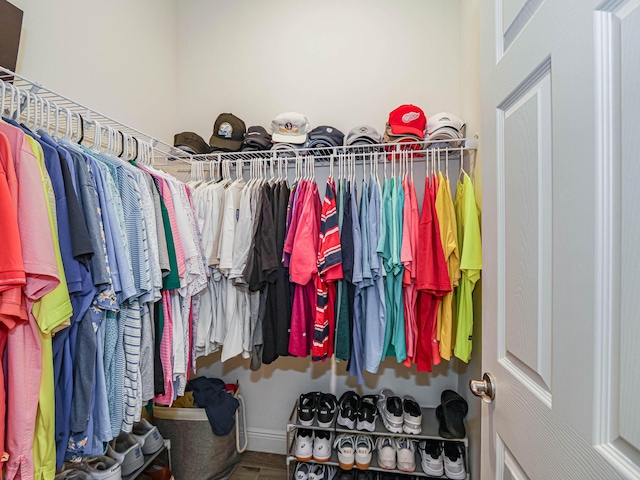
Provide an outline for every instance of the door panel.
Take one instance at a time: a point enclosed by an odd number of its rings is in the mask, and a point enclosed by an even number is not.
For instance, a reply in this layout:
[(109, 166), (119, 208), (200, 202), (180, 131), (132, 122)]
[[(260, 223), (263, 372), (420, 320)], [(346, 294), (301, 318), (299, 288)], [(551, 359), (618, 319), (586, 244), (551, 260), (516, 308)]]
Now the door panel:
[(640, 97), (637, 84), (640, 77), (640, 0), (537, 0), (518, 1), (496, 0), (485, 7), (481, 21), (481, 76), (483, 145), (483, 368), (495, 376), (496, 400), (483, 408), (482, 478), (595, 479), (640, 478), (640, 367), (640, 260), (636, 250), (640, 244), (640, 158)]
[[(508, 448), (504, 444), (501, 438), (498, 436), (497, 463), (500, 466), (498, 471), (502, 473), (501, 480), (528, 480), (528, 476), (524, 472)], [(501, 478), (499, 474), (497, 478)]]
[(505, 368), (509, 369), (536, 393), (550, 402), (551, 390), (551, 220), (552, 180), (548, 177), (551, 170), (551, 87), (550, 70), (546, 69), (544, 76), (519, 98), (513, 99), (498, 110), (498, 125), (502, 127), (498, 132), (499, 152), (499, 168), (503, 170), (503, 187), (507, 199), (502, 227), (505, 244), (505, 266), (503, 274), (505, 279), (504, 306), (504, 317), (499, 318), (498, 334), (500, 339), (498, 357)]
[(498, 10), (502, 17), (502, 26), (501, 37), (498, 41), (501, 47), (498, 53), (498, 57), (502, 56), (525, 26), (541, 4), (543, 0), (498, 0), (501, 4)]

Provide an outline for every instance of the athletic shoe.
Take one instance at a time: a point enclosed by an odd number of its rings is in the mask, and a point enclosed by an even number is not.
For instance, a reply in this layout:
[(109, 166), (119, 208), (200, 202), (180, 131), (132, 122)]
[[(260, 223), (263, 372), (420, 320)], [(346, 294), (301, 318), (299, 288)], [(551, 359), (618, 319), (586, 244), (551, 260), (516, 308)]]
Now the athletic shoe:
[(314, 432), (308, 429), (299, 429), (296, 431), (295, 442), (295, 456), (297, 460), (302, 461), (307, 461), (312, 459), (313, 454)]
[(424, 440), (419, 443), (418, 449), (421, 457), (421, 464), (423, 472), (431, 476), (442, 476), (444, 472), (443, 461), (442, 446), (441, 442), (434, 440)]
[(69, 467), (81, 470), (90, 475), (91, 478), (97, 480), (121, 480), (121, 465), (113, 458), (107, 456), (85, 457), (81, 462), (69, 464)]
[(388, 472), (378, 472), (377, 475), (376, 480), (397, 480), (401, 478), (401, 477), (394, 473)]
[(466, 472), (464, 463), (462, 443), (456, 442), (444, 442), (444, 472), (447, 478), (454, 480), (461, 480), (466, 478)]
[(340, 425), (350, 429), (355, 429), (359, 401), (360, 399), (359, 395), (352, 391), (346, 391), (341, 397), (339, 403), (339, 412), (337, 422)]
[(397, 469), (406, 472), (411, 472), (415, 471), (416, 464), (415, 463), (415, 448), (414, 441), (408, 438), (399, 438), (397, 442)]
[(134, 438), (141, 446), (143, 454), (147, 455), (155, 453), (163, 447), (164, 440), (158, 431), (157, 427), (148, 422), (145, 418), (139, 422), (134, 424), (131, 434)]
[(403, 431), (408, 434), (412, 434), (419, 435), (422, 431), (421, 425), (422, 421), (422, 413), (419, 405), (414, 398), (406, 394), (403, 399)]
[(362, 470), (357, 472), (357, 480), (375, 480), (376, 478), (376, 472), (374, 472), (370, 470)]
[(378, 399), (377, 395), (367, 395), (360, 398), (357, 414), (357, 423), (356, 428), (359, 430), (363, 430), (371, 432), (375, 431), (375, 423), (378, 411), (376, 405)]
[(311, 467), (311, 464), (306, 463), (302, 462), (298, 462), (300, 463), (297, 463), (296, 468), (294, 474), (294, 480), (308, 480)]
[(366, 435), (358, 435), (355, 440), (355, 444), (356, 448), (355, 453), (355, 462), (357, 469), (364, 470), (368, 469), (371, 463), (373, 448), (374, 450), (374, 444), (370, 436)]
[(337, 472), (337, 468), (335, 466), (323, 465), (314, 465), (310, 467), (309, 473), (308, 480), (332, 480), (335, 476)]
[(317, 409), (318, 398), (320, 394), (319, 392), (312, 392), (300, 395), (298, 406), (298, 419), (300, 424), (306, 426), (311, 426), (315, 417)]
[(115, 448), (113, 448), (110, 444), (107, 450), (107, 455), (120, 463), (122, 476), (127, 476), (139, 469), (144, 465), (144, 458), (140, 444), (136, 441), (132, 435), (121, 433), (116, 439)]
[(63, 471), (56, 475), (55, 476), (55, 480), (92, 480), (92, 476), (81, 470), (72, 468)]
[(377, 407), (385, 427), (389, 432), (396, 433), (402, 433), (403, 429), (403, 409), (401, 399), (394, 394), (390, 389), (383, 389), (378, 396)]
[(315, 432), (315, 438), (313, 444), (313, 459), (318, 462), (328, 462), (331, 456), (332, 450), (333, 437), (331, 431), (324, 431), (320, 430)]
[(337, 400), (334, 394), (320, 394), (317, 409), (317, 417), (318, 425), (322, 427), (327, 428), (331, 427), (334, 419), (337, 406)]
[(353, 470), (348, 470), (338, 469), (337, 473), (336, 480), (355, 480), (358, 472)]
[(347, 434), (341, 434), (336, 439), (334, 446), (338, 453), (338, 460), (340, 467), (344, 470), (352, 470), (355, 460), (355, 439), (353, 435)]
[(394, 437), (379, 436), (377, 440), (376, 445), (378, 466), (383, 469), (392, 470), (396, 468), (396, 463), (397, 441)]

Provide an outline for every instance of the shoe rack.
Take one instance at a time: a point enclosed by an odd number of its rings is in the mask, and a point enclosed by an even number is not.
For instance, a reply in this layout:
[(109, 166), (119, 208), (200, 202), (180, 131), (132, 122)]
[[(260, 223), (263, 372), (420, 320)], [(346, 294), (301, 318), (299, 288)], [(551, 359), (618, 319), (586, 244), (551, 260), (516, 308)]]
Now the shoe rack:
[[(382, 420), (377, 415), (375, 428), (373, 432), (347, 429), (337, 424), (337, 410), (330, 428), (325, 428), (318, 425), (316, 418), (311, 426), (301, 425), (298, 419), (298, 399), (296, 401), (287, 424), (286, 433), (286, 454), (287, 478), (292, 479), (290, 465), (298, 461), (295, 456), (295, 436), (297, 429), (320, 430), (331, 430), (335, 437), (342, 433), (357, 435), (370, 435), (375, 445), (377, 438), (383, 436), (398, 438), (406, 438), (417, 441), (424, 440), (436, 440), (444, 442), (458, 442), (464, 445), (463, 459), (466, 473), (465, 480), (470, 480), (468, 460), (468, 452), (469, 448), (468, 437), (457, 439), (447, 439), (440, 436), (438, 432), (439, 426), (435, 408), (421, 408), (422, 414), (422, 433), (417, 435), (401, 433), (401, 434), (389, 432), (384, 426)], [(371, 464), (368, 470), (393, 473), (406, 476), (407, 480), (411, 477), (418, 477), (432, 479), (447, 479), (446, 475), (436, 477), (428, 475), (422, 471), (420, 455), (416, 444), (415, 456), (416, 468), (413, 472), (384, 469), (378, 466), (377, 457), (377, 452), (374, 448)], [(322, 464), (339, 466), (337, 454), (334, 448), (330, 460)], [(320, 463), (312, 459), (304, 463)]]

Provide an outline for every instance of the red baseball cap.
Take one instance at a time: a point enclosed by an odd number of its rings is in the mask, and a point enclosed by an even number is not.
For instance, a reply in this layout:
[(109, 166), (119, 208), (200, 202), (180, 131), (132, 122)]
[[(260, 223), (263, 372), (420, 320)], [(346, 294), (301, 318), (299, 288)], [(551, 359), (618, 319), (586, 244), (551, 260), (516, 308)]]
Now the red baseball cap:
[(423, 110), (416, 106), (411, 104), (406, 104), (398, 107), (390, 113), (388, 123), (392, 133), (396, 135), (410, 134), (418, 136), (420, 139), (424, 139), (427, 120)]

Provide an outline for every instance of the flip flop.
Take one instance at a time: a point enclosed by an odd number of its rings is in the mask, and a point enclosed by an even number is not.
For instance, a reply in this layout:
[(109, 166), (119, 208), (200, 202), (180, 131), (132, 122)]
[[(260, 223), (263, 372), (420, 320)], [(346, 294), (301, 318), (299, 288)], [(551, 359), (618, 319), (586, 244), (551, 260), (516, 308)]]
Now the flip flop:
[(452, 439), (454, 438), (447, 428), (445, 421), (443, 412), (442, 405), (439, 405), (436, 409), (436, 417), (439, 423), (439, 435), (443, 438), (448, 439)]
[(464, 424), (464, 418), (468, 412), (468, 403), (459, 394), (451, 390), (446, 390), (442, 392), (441, 397), (442, 411), (447, 429), (453, 436), (453, 438), (464, 438), (466, 434), (466, 430)]

